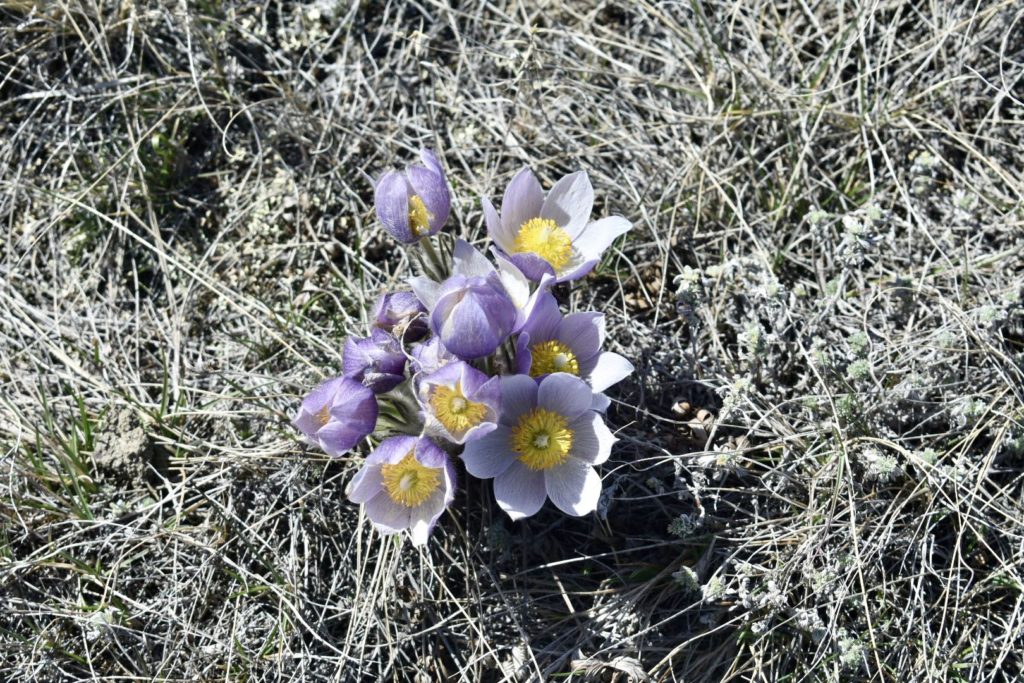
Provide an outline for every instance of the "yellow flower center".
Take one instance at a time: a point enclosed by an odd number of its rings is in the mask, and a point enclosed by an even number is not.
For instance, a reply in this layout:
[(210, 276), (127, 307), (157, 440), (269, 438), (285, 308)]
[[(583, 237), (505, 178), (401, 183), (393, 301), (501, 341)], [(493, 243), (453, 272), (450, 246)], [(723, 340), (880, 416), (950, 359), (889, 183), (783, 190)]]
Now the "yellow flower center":
[(557, 413), (541, 408), (535, 408), (520, 418), (517, 425), (512, 429), (510, 447), (513, 452), (517, 453), (521, 462), (530, 470), (547, 470), (565, 462), (572, 446), (574, 435), (565, 417)]
[(546, 374), (557, 372), (564, 372), (579, 376), (579, 365), (575, 354), (567, 345), (557, 340), (550, 340), (531, 345), (532, 362), (529, 373), (532, 377), (539, 377)]
[(477, 425), (485, 418), (487, 410), (484, 404), (470, 401), (464, 396), (460, 381), (454, 387), (444, 386), (437, 386), (428, 400), (438, 421), (454, 436), (460, 437), (471, 428)]
[(413, 235), (419, 236), (429, 231), (430, 227), (430, 221), (433, 216), (427, 209), (422, 199), (417, 195), (412, 195), (409, 200), (409, 224)]
[(318, 428), (322, 427), (328, 423), (330, 419), (329, 404), (325, 404), (314, 416)]
[(385, 490), (388, 495), (394, 502), (407, 507), (415, 507), (421, 504), (437, 490), (440, 484), (440, 469), (427, 467), (419, 462), (415, 457), (412, 450), (398, 464), (385, 464), (381, 466), (381, 474)]
[(539, 256), (549, 263), (557, 271), (561, 271), (572, 259), (572, 242), (568, 233), (557, 225), (553, 219), (533, 218), (522, 224), (514, 240), (514, 253), (533, 253)]

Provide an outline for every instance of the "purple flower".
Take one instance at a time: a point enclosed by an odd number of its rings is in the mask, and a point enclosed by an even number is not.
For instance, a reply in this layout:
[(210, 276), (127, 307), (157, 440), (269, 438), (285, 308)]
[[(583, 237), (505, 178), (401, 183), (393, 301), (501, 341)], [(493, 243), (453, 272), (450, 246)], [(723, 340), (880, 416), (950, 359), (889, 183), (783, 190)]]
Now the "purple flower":
[(418, 380), (417, 395), (423, 410), (426, 433), (438, 436), (457, 444), (462, 444), (482, 437), (496, 428), (500, 407), (500, 392), (499, 377), (488, 378), (485, 374), (463, 362), (454, 362)]
[(344, 377), (336, 377), (325, 382), (312, 391), (303, 401), (298, 414), (291, 423), (304, 435), (306, 442), (323, 449), (330, 456), (339, 456), (351, 449), (374, 429), (378, 416), (378, 405), (373, 392), (358, 381)]
[(565, 176), (556, 183), (545, 198), (540, 183), (529, 168), (523, 168), (507, 186), (502, 202), (500, 216), (486, 196), (482, 201), (489, 236), (529, 279), (539, 282), (545, 274), (554, 276), (556, 283), (581, 278), (597, 264), (602, 254), (617, 237), (631, 229), (631, 223), (622, 217), (614, 216), (590, 222), (594, 199), (593, 189), (586, 173), (581, 171)]
[(548, 496), (561, 511), (578, 517), (595, 510), (601, 491), (601, 479), (593, 467), (607, 460), (615, 440), (599, 413), (592, 409), (593, 392), (581, 379), (565, 373), (546, 375), (539, 383), (527, 375), (501, 376), (502, 410), (497, 428), (483, 438), (466, 443), (462, 458), (469, 473), (479, 478), (494, 478), (494, 494), (498, 504), (515, 520), (537, 513)]
[[(410, 279), (413, 290), (430, 313), (430, 327), (447, 350), (464, 360), (471, 360), (492, 354), (515, 329), (522, 315), (504, 283), (503, 276), (486, 258), (463, 240), (456, 240), (453, 256), (452, 275), (441, 284), (423, 276)], [(505, 269), (504, 278), (514, 277), (513, 271)]]
[(444, 347), (437, 336), (433, 336), (427, 341), (413, 345), (411, 353), (412, 357), (411, 364), (413, 372), (420, 374), (431, 373), (459, 359)]
[(343, 360), (343, 374), (347, 377), (360, 381), (375, 393), (383, 393), (391, 390), (403, 381), (406, 357), (396, 339), (389, 334), (379, 329), (374, 329), (370, 337), (364, 338), (349, 338), (345, 344)]
[(410, 342), (419, 340), (427, 333), (426, 310), (412, 291), (402, 291), (383, 294), (377, 301), (372, 311), (373, 327), (377, 328), (392, 334), (397, 338)]
[(590, 384), (594, 392), (601, 392), (628, 376), (634, 369), (631, 363), (619, 354), (601, 351), (605, 334), (605, 322), (603, 314), (595, 312), (582, 312), (561, 316), (555, 297), (546, 291), (539, 299), (516, 341), (516, 372), (538, 378), (556, 372), (565, 372), (578, 376)]
[(393, 534), (408, 529), (414, 545), (422, 545), (426, 542), (437, 520), (454, 498), (455, 480), (454, 469), (446, 453), (428, 438), (405, 436), (396, 436), (384, 440), (367, 458), (363, 466), (347, 487), (346, 494), (351, 502), (364, 505), (367, 515), (375, 527), (382, 533)]
[(436, 234), (446, 222), (450, 211), (450, 193), (444, 172), (437, 158), (430, 150), (422, 149), (420, 153), (423, 165), (409, 165), (404, 173), (391, 170), (384, 173), (375, 185), (375, 207), (378, 218), (389, 233), (402, 243), (413, 243), (423, 237)]

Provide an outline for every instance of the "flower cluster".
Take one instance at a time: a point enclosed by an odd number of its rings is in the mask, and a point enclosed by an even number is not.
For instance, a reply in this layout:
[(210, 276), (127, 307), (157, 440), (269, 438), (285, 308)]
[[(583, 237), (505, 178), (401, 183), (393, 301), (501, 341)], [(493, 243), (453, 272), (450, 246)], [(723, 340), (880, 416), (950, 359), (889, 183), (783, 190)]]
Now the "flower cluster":
[(309, 443), (336, 457), (349, 451), (369, 436), (375, 446), (346, 490), (350, 501), (363, 505), (370, 521), (384, 534), (408, 530), (414, 544), (422, 544), (454, 496), (457, 458), (470, 476), (492, 480), (496, 502), (514, 520), (534, 515), (548, 499), (562, 512), (579, 517), (596, 509), (602, 486), (596, 467), (607, 460), (615, 440), (603, 417), (610, 402), (602, 392), (632, 373), (633, 367), (623, 356), (604, 350), (604, 315), (593, 311), (563, 314), (552, 290), (591, 272), (613, 240), (631, 228), (629, 221), (617, 216), (590, 221), (595, 194), (585, 171), (563, 177), (545, 195), (535, 175), (526, 167), (509, 182), (499, 212), (486, 197), (482, 203), (493, 260), (467, 242), (441, 234), (451, 210), (451, 192), (441, 164), (433, 152), (421, 151), (422, 164), (384, 173), (375, 184), (375, 210), (384, 230), (410, 248), (421, 273), (407, 281), (411, 290), (385, 293), (370, 312), (370, 335), (346, 340), (341, 376), (326, 381), (305, 398), (293, 423)]

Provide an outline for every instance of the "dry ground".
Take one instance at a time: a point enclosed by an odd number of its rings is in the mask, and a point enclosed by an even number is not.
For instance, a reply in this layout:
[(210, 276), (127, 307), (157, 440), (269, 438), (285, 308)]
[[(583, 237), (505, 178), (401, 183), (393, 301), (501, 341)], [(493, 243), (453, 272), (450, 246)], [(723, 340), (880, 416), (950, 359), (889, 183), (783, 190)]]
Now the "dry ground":
[[(1024, 676), (1024, 210), (1024, 13), (1019, 2), (764, 0), (717, 2), (380, 2), (9, 0), (0, 3), (0, 664), (4, 680), (673, 681), (1014, 681)], [(364, 331), (366, 302), (407, 275), (409, 262), (374, 223), (368, 175), (410, 159), (421, 144), (440, 151), (457, 196), (451, 231), (481, 237), (480, 194), (494, 197), (525, 162), (547, 182), (578, 167), (589, 170), (599, 197), (597, 212), (628, 215), (637, 227), (565, 301), (607, 313), (612, 348), (636, 360), (637, 375), (617, 389), (610, 418), (622, 439), (603, 473), (607, 494), (598, 515), (576, 520), (551, 511), (510, 524), (480, 484), (469, 480), (425, 551), (375, 535), (342, 493), (360, 455), (333, 462), (300, 446), (287, 422), (303, 392), (338, 368), (343, 338)]]

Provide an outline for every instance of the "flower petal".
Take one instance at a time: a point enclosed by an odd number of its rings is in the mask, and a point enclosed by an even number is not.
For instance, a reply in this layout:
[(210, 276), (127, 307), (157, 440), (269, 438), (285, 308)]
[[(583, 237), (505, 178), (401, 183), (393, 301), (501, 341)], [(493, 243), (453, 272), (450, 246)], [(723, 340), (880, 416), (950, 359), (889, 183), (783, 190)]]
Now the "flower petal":
[(604, 335), (604, 315), (596, 312), (580, 312), (567, 315), (561, 321), (554, 336), (560, 341), (569, 346), (577, 356), (577, 360), (582, 363), (596, 356), (600, 350)]
[(605, 423), (602, 415), (591, 410), (570, 423), (569, 427), (573, 432), (573, 444), (570, 453), (571, 457), (593, 465), (604, 463), (609, 458), (612, 447), (617, 440), (613, 435)]
[(367, 516), (378, 530), (388, 533), (396, 533), (409, 527), (410, 519), (410, 509), (393, 501), (386, 492), (382, 492), (364, 504)]
[(436, 305), (439, 296), (440, 284), (432, 279), (422, 276), (417, 276), (408, 279), (409, 284), (413, 290), (416, 296), (428, 311), (433, 309)]
[(499, 425), (495, 430), (477, 440), (467, 442), (461, 457), (469, 474), (480, 479), (487, 479), (499, 476), (515, 461), (516, 456), (509, 448), (510, 435), (511, 431), (509, 427)]
[(543, 191), (539, 182), (534, 174), (527, 166), (519, 171), (506, 188), (501, 205), (501, 218), (506, 234), (513, 239), (525, 222), (540, 215), (541, 209), (544, 202)]
[[(549, 290), (538, 296), (532, 310), (530, 317), (523, 326), (522, 332), (530, 335), (531, 343), (537, 343), (555, 338), (558, 329), (563, 320), (557, 301)], [(570, 343), (571, 348), (575, 347)]]
[(461, 275), (465, 277), (472, 277), (476, 276), (486, 278), (496, 270), (483, 254), (463, 239), (457, 239), (454, 246), (452, 271), (454, 275)]
[(489, 236), (496, 245), (506, 252), (512, 252), (514, 243), (514, 236), (506, 230), (505, 226), (498, 213), (491, 202), (487, 197), (482, 197), (481, 203)]
[(393, 170), (384, 173), (376, 184), (374, 198), (376, 214), (386, 230), (399, 241), (405, 243), (415, 242), (418, 238), (412, 234), (409, 224), (409, 185), (404, 175)]
[(602, 414), (606, 412), (611, 403), (610, 399), (604, 393), (595, 393), (593, 398), (592, 409)]
[(500, 280), (505, 289), (516, 308), (521, 310), (530, 302), (530, 281), (515, 264), (508, 259), (497, 249), (492, 249), (498, 268)]
[(554, 275), (555, 272), (552, 266), (545, 260), (532, 252), (510, 253), (509, 258), (512, 262), (529, 280), (538, 282), (546, 275)]
[(552, 373), (544, 378), (539, 384), (537, 398), (537, 405), (557, 413), (571, 419), (575, 418), (589, 410), (592, 404), (592, 390), (586, 383), (579, 378), (569, 373)]
[(619, 216), (612, 216), (590, 223), (574, 241), (574, 245), (587, 260), (599, 260), (604, 252), (616, 238), (632, 229), (632, 224), (624, 218)]
[(541, 208), (540, 216), (554, 220), (574, 240), (584, 229), (590, 218), (594, 201), (594, 192), (586, 171), (578, 171), (560, 179), (551, 189)]
[(587, 260), (579, 260), (577, 265), (570, 265), (559, 274), (556, 279), (557, 283), (567, 282), (579, 279), (589, 274), (598, 263), (599, 259), (591, 259)]
[(530, 376), (522, 374), (501, 377), (501, 386), (502, 408), (500, 423), (507, 425), (515, 425), (520, 416), (533, 409), (537, 404), (538, 389), (537, 382)]
[(430, 227), (429, 234), (434, 234), (441, 229), (449, 217), (451, 201), (448, 187), (444, 175), (423, 167), (411, 166), (406, 171), (408, 180), (414, 194), (420, 197), (430, 215), (429, 225)]
[(571, 457), (566, 462), (557, 467), (544, 471), (544, 483), (547, 494), (558, 508), (567, 514), (581, 516), (596, 510), (602, 487), (601, 478), (589, 464)]
[(383, 483), (380, 466), (367, 463), (362, 467), (349, 484), (346, 490), (346, 495), (351, 502), (359, 504), (365, 503), (383, 490)]
[(494, 495), (500, 507), (515, 521), (533, 515), (542, 507), (547, 496), (545, 485), (544, 472), (539, 470), (531, 470), (515, 460), (503, 473), (494, 480)]
[(594, 359), (592, 367), (588, 364), (586, 369), (581, 365), (581, 373), (588, 377), (591, 386), (594, 392), (599, 393), (630, 375), (634, 370), (634, 366), (625, 358), (619, 354), (611, 352), (602, 352)]

